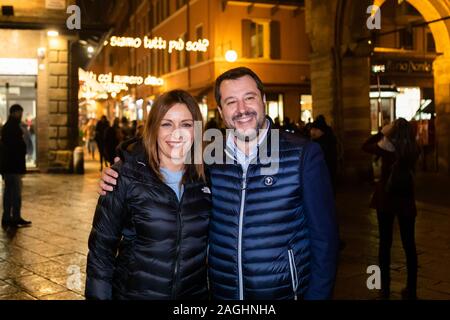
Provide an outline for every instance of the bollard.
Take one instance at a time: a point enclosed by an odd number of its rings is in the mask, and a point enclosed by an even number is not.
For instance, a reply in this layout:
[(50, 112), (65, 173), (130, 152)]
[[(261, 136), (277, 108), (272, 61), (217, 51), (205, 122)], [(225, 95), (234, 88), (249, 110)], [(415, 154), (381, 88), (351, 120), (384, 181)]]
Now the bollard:
[(80, 174), (84, 174), (84, 154), (83, 147), (77, 146), (74, 151), (73, 162), (74, 173)]

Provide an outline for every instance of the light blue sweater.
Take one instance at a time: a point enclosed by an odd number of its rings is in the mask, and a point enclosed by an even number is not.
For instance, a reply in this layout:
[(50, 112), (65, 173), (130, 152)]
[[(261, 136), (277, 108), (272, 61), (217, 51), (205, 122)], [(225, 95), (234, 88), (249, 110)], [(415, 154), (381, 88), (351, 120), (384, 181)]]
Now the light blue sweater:
[(183, 192), (183, 185), (180, 185), (184, 171), (171, 171), (167, 169), (163, 168), (160, 168), (160, 171), (164, 178), (164, 182), (171, 188), (173, 189), (178, 198), (178, 200), (180, 200)]

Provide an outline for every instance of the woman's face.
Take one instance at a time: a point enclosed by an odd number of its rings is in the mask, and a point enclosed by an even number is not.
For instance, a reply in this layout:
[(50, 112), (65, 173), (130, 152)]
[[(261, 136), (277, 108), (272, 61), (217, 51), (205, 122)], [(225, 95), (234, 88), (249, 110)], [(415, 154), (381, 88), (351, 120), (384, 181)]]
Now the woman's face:
[(157, 141), (158, 143), (158, 150), (161, 161), (168, 160), (173, 162), (173, 164), (182, 164), (186, 156), (192, 147), (194, 136), (194, 124), (193, 117), (186, 105), (181, 103), (175, 103), (168, 111), (163, 118), (159, 128)]

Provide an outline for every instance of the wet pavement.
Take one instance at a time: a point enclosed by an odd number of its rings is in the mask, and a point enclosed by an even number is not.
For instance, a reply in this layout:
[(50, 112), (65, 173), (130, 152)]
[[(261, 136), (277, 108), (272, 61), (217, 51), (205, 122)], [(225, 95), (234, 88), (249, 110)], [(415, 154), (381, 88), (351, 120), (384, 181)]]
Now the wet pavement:
[[(97, 163), (87, 161), (85, 175), (27, 174), (24, 179), (23, 202), (23, 216), (33, 221), (33, 227), (4, 230), (0, 230), (0, 300), (10, 299), (71, 300), (83, 299), (88, 236), (90, 231), (95, 206), (98, 198), (96, 191), (99, 174)], [(418, 295), (420, 299), (450, 299), (450, 274), (448, 267), (450, 263), (450, 198), (447, 193), (450, 180), (433, 174), (418, 176), (418, 193), (417, 244), (419, 260)], [(366, 283), (368, 276), (366, 270), (369, 265), (377, 264), (378, 233), (375, 212), (368, 208), (371, 188), (368, 184), (342, 188), (337, 196), (338, 214), (340, 223), (341, 237), (347, 245), (341, 252), (335, 298), (340, 299), (378, 299), (378, 290), (368, 290)], [(399, 233), (396, 225), (392, 254), (392, 299), (400, 299), (400, 293), (406, 278), (406, 271)]]

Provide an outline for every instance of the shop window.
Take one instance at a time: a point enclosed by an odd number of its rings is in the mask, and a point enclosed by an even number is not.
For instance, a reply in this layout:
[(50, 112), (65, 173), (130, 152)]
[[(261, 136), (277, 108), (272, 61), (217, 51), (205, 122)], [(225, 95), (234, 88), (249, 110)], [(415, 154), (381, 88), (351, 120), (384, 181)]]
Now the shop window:
[(242, 46), (243, 50), (242, 54), (244, 58), (254, 58), (279, 59), (281, 58), (280, 45), (280, 23), (277, 21), (265, 21), (244, 19), (242, 22)]
[(407, 50), (413, 50), (414, 48), (414, 35), (413, 30), (408, 29), (404, 29), (400, 31), (400, 48)]
[(272, 120), (279, 118), (280, 122), (282, 122), (284, 118), (284, 109), (283, 98), (283, 94), (277, 93), (266, 93), (266, 112)]
[(432, 33), (430, 32), (428, 32), (427, 35), (427, 52), (436, 52), (436, 47), (434, 38)]
[(262, 24), (254, 23), (252, 22), (250, 25), (250, 56), (253, 58), (260, 58), (264, 57), (264, 28)]
[(312, 99), (312, 95), (302, 95), (300, 96), (301, 114), (301, 120), (305, 123), (307, 123), (312, 122), (313, 116)]
[[(22, 121), (22, 128), (27, 149), (26, 152), (26, 168), (36, 167), (36, 157), (37, 135), (36, 125), (37, 107), (37, 93), (36, 76), (27, 76), (7, 75), (9, 76), (0, 75), (0, 127), (4, 125), (8, 118), (9, 114), (9, 108), (14, 104), (20, 104), (24, 109)], [(4, 71), (0, 70), (0, 74)]]
[(419, 87), (399, 87), (399, 93), (396, 98), (396, 118), (400, 118), (400, 117), (404, 118), (409, 121), (415, 116), (421, 105), (421, 91)]

